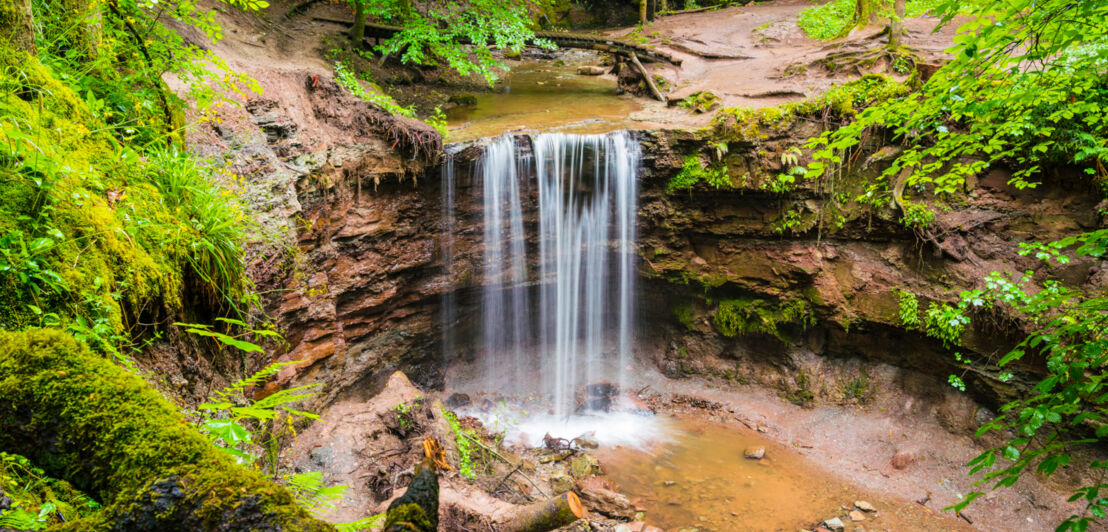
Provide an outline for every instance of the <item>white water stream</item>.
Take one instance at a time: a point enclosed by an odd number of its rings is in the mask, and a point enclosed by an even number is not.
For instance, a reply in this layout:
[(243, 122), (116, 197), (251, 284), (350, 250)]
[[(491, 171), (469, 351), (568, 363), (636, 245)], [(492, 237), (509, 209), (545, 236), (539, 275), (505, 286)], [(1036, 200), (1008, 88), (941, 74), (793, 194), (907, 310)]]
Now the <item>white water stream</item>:
[[(550, 407), (537, 417), (518, 413), (520, 427), (538, 422), (553, 432), (561, 432), (551, 425), (584, 423), (594, 430), (604, 430), (604, 425), (586, 403), (586, 384), (610, 383), (626, 391), (631, 383), (632, 346), (634, 342), (636, 183), (640, 156), (639, 145), (626, 131), (600, 135), (539, 134), (527, 140), (505, 135), (490, 141), (475, 167), (484, 219), (480, 337), (474, 339), (480, 383), (467, 383), (504, 396), (525, 397)], [(444, 333), (444, 350), (463, 340), (449, 331)], [(453, 201), (453, 183), (444, 183), (448, 203)], [(444, 171), (444, 180), (453, 179), (452, 167)], [(454, 309), (443, 311), (453, 319)]]

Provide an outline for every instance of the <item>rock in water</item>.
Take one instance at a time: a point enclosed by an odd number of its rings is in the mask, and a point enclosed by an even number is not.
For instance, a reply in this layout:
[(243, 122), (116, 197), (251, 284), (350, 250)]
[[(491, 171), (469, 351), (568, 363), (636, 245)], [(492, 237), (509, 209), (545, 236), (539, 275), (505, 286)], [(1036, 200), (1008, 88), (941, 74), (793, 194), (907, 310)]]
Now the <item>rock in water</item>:
[(599, 447), (599, 443), (597, 439), (589, 433), (590, 434), (584, 434), (576, 438), (572, 441), (578, 446), (584, 449), (596, 449)]
[(760, 460), (764, 457), (765, 453), (765, 447), (757, 447), (755, 448), (749, 448), (744, 451), (744, 457), (748, 459)]
[(865, 517), (861, 511), (855, 510), (851, 510), (848, 515), (851, 520), (856, 522), (865, 520)]
[(845, 529), (844, 523), (837, 517), (824, 521), (824, 526), (833, 531), (841, 531)]
[(600, 66), (585, 65), (587, 66), (578, 66), (577, 73), (581, 75), (594, 76), (599, 76), (604, 74), (606, 70)]

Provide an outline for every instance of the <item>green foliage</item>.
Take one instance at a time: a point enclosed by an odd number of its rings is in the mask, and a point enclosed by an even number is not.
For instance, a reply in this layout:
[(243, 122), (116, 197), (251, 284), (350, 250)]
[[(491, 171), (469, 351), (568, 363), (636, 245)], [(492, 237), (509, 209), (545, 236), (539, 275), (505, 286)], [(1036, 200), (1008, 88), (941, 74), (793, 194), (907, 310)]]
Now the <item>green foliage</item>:
[[(1031, 271), (1010, 281), (1011, 276), (995, 272), (986, 278), (985, 289), (962, 292), (961, 305), (972, 308), (999, 309), (1020, 317), (1031, 326), (1031, 332), (1013, 349), (996, 362), (997, 367), (1006, 367), (1029, 356), (1045, 360), (1046, 375), (1028, 394), (1004, 406), (999, 417), (980, 428), (977, 435), (994, 432), (1005, 435), (1006, 442), (985, 451), (970, 462), (971, 472), (983, 474), (977, 484), (992, 484), (993, 489), (1012, 486), (1030, 467), (1039, 475), (1050, 475), (1071, 462), (1070, 448), (1102, 444), (1108, 436), (1105, 412), (1108, 407), (1108, 372), (1108, 335), (1108, 298), (1102, 294), (1090, 296), (1067, 288), (1057, 281), (1032, 282)], [(1077, 488), (1069, 500), (1085, 503), (1085, 513), (1072, 516), (1056, 528), (1060, 531), (1083, 531), (1104, 520), (1108, 509), (1108, 485), (1097, 483)], [(1077, 255), (1100, 257), (1105, 254), (1108, 230), (1099, 230), (1052, 243), (1025, 247), (1023, 254), (1041, 254), (1043, 249), (1052, 249), (1043, 259), (1065, 262), (1061, 250), (1075, 245)], [(1101, 478), (1108, 463), (1094, 460), (1087, 466), (1093, 470), (1086, 478)], [(982, 493), (973, 491), (951, 509), (961, 510)]]
[(849, 402), (854, 402), (860, 404), (865, 404), (869, 402), (872, 396), (872, 380), (868, 373), (863, 369), (856, 375), (842, 382), (841, 389), (844, 399)]
[[(810, 7), (802, 11), (798, 18), (798, 25), (811, 38), (823, 40), (836, 39), (844, 36), (865, 20), (859, 21), (859, 18), (867, 19), (871, 16), (887, 18), (894, 16), (891, 0), (863, 0), (871, 5), (865, 7), (875, 11), (860, 16), (855, 12), (859, 0), (832, 0), (821, 5)], [(905, 17), (917, 17), (932, 11), (940, 0), (907, 0), (905, 10)]]
[(0, 527), (21, 530), (44, 530), (50, 525), (94, 515), (100, 508), (99, 504), (64, 481), (49, 477), (42, 469), (34, 467), (27, 458), (19, 455), (0, 452), (0, 492), (12, 499), (11, 507), (6, 510), (0, 510)]
[(686, 301), (676, 305), (672, 308), (674, 316), (686, 329), (691, 330), (695, 328), (693, 308), (691, 303)]
[(679, 101), (677, 105), (682, 108), (690, 110), (696, 113), (704, 113), (710, 111), (718, 102), (719, 97), (709, 91), (698, 91)]
[[(385, 22), (399, 25), (404, 29), (375, 48), (384, 55), (399, 56), (402, 62), (423, 65), (438, 65), (442, 62), (463, 76), (474, 74), (482, 76), (491, 86), (498, 78), (497, 71), (507, 68), (493, 55), (493, 50), (503, 50), (517, 53), (530, 41), (542, 47), (553, 48), (553, 43), (534, 38), (530, 10), (541, 11), (550, 3), (546, 0), (526, 2), (515, 0), (472, 0), (434, 4), (415, 10), (410, 0), (375, 0), (366, 2), (350, 0), (356, 7), (362, 4), (364, 13)], [(474, 47), (458, 43), (475, 43)]]
[[(1043, 164), (1075, 164), (1099, 179), (1108, 176), (1104, 165), (1108, 135), (1108, 113), (1103, 112), (1108, 96), (1104, 73), (1108, 70), (1108, 27), (1101, 23), (1108, 14), (1108, 4), (1093, 2), (1076, 5), (1066, 0), (1017, 0), (1003, 4), (936, 0), (933, 10), (946, 21), (963, 11), (973, 20), (963, 25), (952, 50), (955, 56), (917, 91), (903, 98), (884, 100), (860, 112), (854, 122), (812, 140), (808, 146), (816, 150), (808, 176), (821, 177), (827, 168), (849, 160), (865, 136), (875, 132), (905, 146), (879, 178), (874, 181), (860, 199), (876, 205), (885, 204), (903, 189), (931, 193), (943, 200), (964, 191), (966, 180), (1001, 162), (1014, 170), (1010, 184), (1019, 188), (1034, 188)], [(920, 213), (905, 212), (905, 222), (917, 226), (927, 221)]]
[(894, 289), (894, 293), (898, 296), (898, 316), (902, 325), (909, 329), (917, 329), (920, 325), (918, 302), (917, 297), (912, 293), (905, 290), (898, 289)]
[(458, 471), (465, 478), (472, 480), (476, 478), (476, 472), (474, 468), (474, 462), (480, 450), (476, 443), (479, 437), (474, 429), (462, 427), (456, 415), (444, 408), (442, 412), (447, 420), (454, 434), (459, 454), (459, 462)]
[(415, 118), (415, 110), (412, 106), (402, 107), (390, 96), (373, 84), (374, 91), (367, 90), (361, 83), (349, 64), (345, 62), (339, 61), (334, 64), (335, 80), (349, 92), (355, 96), (384, 109), (390, 113), (411, 118)]
[(345, 495), (349, 487), (344, 485), (327, 487), (324, 482), (323, 474), (319, 472), (303, 472), (283, 476), (283, 483), (299, 505), (317, 514), (325, 510), (334, 509)]
[(685, 158), (681, 171), (670, 179), (666, 186), (666, 192), (670, 193), (691, 188), (698, 183), (702, 181), (717, 189), (732, 187), (729, 172), (726, 165), (718, 163), (706, 168), (702, 164), (698, 155), (689, 153)]
[(785, 338), (779, 329), (780, 324), (798, 323), (805, 327), (810, 324), (809, 307), (806, 301), (799, 299), (778, 304), (769, 303), (760, 299), (728, 299), (720, 302), (713, 316), (713, 322), (720, 333), (729, 337), (762, 334), (773, 336), (785, 342)]
[(415, 421), (413, 415), (413, 411), (421, 405), (422, 399), (420, 396), (413, 399), (412, 403), (404, 402), (399, 403), (392, 408), (396, 414), (401, 429), (406, 429), (415, 426)]
[(794, 384), (784, 390), (786, 400), (798, 406), (805, 407), (811, 406), (815, 398), (814, 394), (811, 389), (812, 384), (810, 376), (807, 371), (800, 369), (793, 375)]

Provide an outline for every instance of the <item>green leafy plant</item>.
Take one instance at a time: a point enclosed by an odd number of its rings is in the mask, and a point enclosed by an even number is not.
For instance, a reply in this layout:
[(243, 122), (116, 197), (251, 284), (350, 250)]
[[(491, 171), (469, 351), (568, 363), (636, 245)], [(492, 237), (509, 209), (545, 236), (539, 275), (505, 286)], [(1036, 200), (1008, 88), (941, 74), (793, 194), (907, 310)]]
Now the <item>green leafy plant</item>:
[(403, 107), (396, 103), (394, 99), (374, 84), (374, 91), (367, 90), (361, 83), (349, 64), (343, 61), (339, 61), (334, 64), (335, 80), (351, 94), (380, 107), (391, 113), (410, 118), (415, 118), (415, 107)]
[(0, 452), (0, 491), (11, 500), (10, 507), (0, 511), (0, 527), (18, 530), (46, 530), (49, 526), (93, 515), (100, 510), (100, 504), (83, 493), (72, 488), (67, 482), (49, 477), (42, 469), (33, 466), (27, 458), (14, 454)]
[(457, 417), (453, 412), (443, 409), (442, 411), (450, 426), (454, 435), (459, 454), (459, 464), (458, 471), (463, 477), (471, 480), (476, 478), (475, 466), (474, 462), (481, 450), (476, 443), (479, 437), (474, 429), (462, 427)]
[(719, 189), (732, 188), (728, 167), (722, 163), (718, 163), (706, 168), (701, 164), (698, 154), (689, 154), (685, 158), (681, 171), (670, 179), (666, 186), (666, 192), (671, 193), (681, 190), (689, 189), (699, 182), (703, 181), (714, 188)]

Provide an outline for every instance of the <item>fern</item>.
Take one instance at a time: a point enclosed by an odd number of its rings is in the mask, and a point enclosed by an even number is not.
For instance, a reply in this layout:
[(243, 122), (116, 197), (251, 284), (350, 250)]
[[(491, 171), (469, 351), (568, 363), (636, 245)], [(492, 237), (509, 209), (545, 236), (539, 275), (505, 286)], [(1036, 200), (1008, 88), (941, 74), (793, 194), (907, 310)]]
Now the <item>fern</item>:
[(319, 472), (306, 472), (284, 476), (285, 485), (292, 494), (297, 503), (313, 512), (335, 508), (348, 490), (348, 486), (342, 485), (327, 487), (324, 483), (323, 474)]

